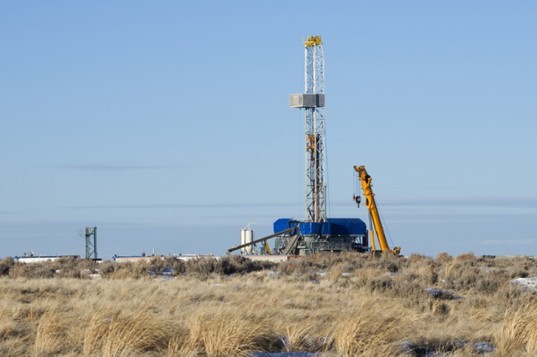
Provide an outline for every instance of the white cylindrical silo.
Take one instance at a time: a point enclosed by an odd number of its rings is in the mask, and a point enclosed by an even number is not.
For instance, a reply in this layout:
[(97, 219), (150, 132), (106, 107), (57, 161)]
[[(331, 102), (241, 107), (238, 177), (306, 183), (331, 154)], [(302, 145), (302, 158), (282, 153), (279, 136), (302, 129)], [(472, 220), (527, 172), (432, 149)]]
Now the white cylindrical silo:
[[(246, 235), (245, 233), (246, 229), (241, 229), (240, 234), (240, 245), (246, 244), (245, 243), (245, 239)], [(246, 253), (245, 248), (242, 248), (240, 249), (241, 253)]]
[[(245, 240), (244, 244), (249, 243), (251, 243), (254, 239), (254, 230), (248, 227), (244, 229)], [(245, 249), (245, 253), (250, 254), (253, 252), (253, 245), (249, 245), (244, 248)]]

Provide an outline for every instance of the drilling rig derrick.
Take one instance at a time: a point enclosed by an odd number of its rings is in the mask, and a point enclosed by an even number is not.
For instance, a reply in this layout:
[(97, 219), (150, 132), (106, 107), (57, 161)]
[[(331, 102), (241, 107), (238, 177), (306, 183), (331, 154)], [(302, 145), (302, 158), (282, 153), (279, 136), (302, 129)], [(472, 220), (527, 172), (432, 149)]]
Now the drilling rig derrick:
[(290, 107), (304, 109), (305, 115), (305, 189), (306, 200), (305, 211), (306, 220), (312, 222), (325, 222), (327, 217), (326, 208), (326, 190), (327, 186), (325, 160), (325, 117), (324, 113), (325, 97), (324, 56), (322, 40), (320, 36), (311, 36), (304, 42), (305, 54), (305, 93), (290, 95)]
[[(368, 240), (366, 224), (358, 218), (327, 218), (327, 176), (325, 142), (326, 129), (324, 108), (325, 104), (325, 78), (323, 42), (320, 36), (310, 36), (304, 42), (304, 48), (305, 58), (304, 63), (305, 71), (304, 92), (290, 95), (290, 107), (303, 109), (305, 119), (305, 138), (304, 142), (305, 164), (305, 215), (304, 220), (297, 220), (293, 218), (278, 218), (273, 225), (273, 234), (253, 242), (264, 242), (268, 239), (276, 237), (273, 250), (273, 254), (292, 255), (304, 255), (322, 252), (357, 251), (368, 251)], [(230, 249), (229, 252), (246, 247), (242, 245)]]
[(302, 255), (326, 251), (363, 250), (367, 249), (367, 231), (364, 222), (358, 219), (350, 218), (327, 218), (327, 176), (325, 142), (326, 129), (324, 108), (325, 104), (325, 78), (323, 42), (320, 36), (311, 36), (304, 42), (305, 60), (305, 89), (304, 93), (290, 95), (290, 107), (304, 109), (305, 123), (305, 214), (304, 221), (297, 221), (293, 219), (285, 218), (278, 219), (274, 224), (274, 233), (279, 232), (294, 226), (296, 229), (276, 239), (275, 251), (279, 251), (283, 254), (298, 254)]

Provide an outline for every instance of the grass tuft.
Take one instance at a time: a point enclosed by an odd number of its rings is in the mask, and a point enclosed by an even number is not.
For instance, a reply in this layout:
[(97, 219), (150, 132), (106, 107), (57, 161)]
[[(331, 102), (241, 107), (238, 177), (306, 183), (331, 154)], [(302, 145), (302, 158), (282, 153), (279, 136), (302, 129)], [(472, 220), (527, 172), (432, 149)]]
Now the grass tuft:
[(526, 302), (519, 306), (514, 306), (505, 312), (503, 323), (496, 335), (497, 352), (498, 356), (510, 356), (514, 355), (529, 356), (533, 356), (537, 355), (537, 305), (533, 302)]

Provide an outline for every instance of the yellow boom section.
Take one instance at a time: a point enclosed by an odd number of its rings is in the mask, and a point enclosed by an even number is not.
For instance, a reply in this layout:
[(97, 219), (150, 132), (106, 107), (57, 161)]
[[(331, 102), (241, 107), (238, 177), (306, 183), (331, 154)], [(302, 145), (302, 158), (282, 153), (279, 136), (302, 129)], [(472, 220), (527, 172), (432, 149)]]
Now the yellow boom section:
[[(365, 166), (354, 166), (355, 170), (358, 174), (362, 189), (366, 199), (365, 204), (369, 211), (370, 217), (374, 228), (375, 234), (379, 242), (382, 253), (391, 252), (397, 255), (400, 253), (400, 247), (396, 247), (392, 250), (389, 248), (379, 212), (376, 204), (371, 182), (372, 180), (371, 176), (367, 172)], [(375, 253), (374, 237), (372, 237), (372, 249)]]

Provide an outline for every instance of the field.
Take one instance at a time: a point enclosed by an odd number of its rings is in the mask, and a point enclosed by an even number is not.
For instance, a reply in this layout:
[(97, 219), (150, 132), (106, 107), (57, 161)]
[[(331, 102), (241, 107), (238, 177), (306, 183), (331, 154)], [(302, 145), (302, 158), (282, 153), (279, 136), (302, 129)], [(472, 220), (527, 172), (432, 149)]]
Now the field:
[(67, 261), (27, 265), (15, 263), (9, 258), (1, 260), (0, 356), (32, 356), (249, 356), (258, 351), (279, 352), (301, 351), (317, 352), (319, 356), (423, 356), (432, 354), (458, 356), (537, 356), (537, 293), (511, 282), (515, 278), (537, 276), (537, 267), (533, 258), (523, 257), (505, 259), (481, 258), (469, 254), (453, 257), (443, 253), (435, 258), (413, 255), (405, 258), (387, 257), (375, 258), (364, 255), (347, 253), (338, 255), (320, 255), (289, 261), (278, 265), (255, 263), (240, 257), (184, 262), (169, 260), (135, 264), (94, 263), (86, 261)]

